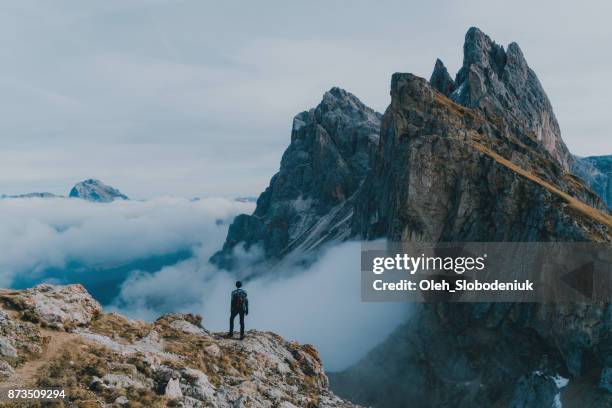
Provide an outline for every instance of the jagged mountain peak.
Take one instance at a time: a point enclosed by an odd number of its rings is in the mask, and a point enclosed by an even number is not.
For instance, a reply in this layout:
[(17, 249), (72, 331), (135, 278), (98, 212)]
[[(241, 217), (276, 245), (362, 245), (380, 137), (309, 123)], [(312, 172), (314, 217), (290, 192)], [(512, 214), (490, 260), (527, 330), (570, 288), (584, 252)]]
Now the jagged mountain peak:
[(97, 179), (90, 178), (76, 184), (71, 190), (69, 194), (69, 197), (85, 199), (86, 200), (96, 202), (110, 202), (118, 199), (127, 201), (128, 197), (115, 188), (107, 185)]
[(347, 215), (341, 208), (357, 191), (370, 168), (370, 161), (378, 144), (381, 114), (368, 107), (354, 95), (336, 86), (324, 94), (321, 102), (314, 108), (300, 113), (294, 117), (291, 134), (291, 143), (282, 156), (279, 172), (271, 178), (269, 187), (260, 195), (254, 215), (239, 215), (230, 226), (224, 247), (211, 258), (212, 263), (231, 270), (237, 263), (233, 253), (236, 246), (243, 246), (248, 249), (254, 246), (262, 247), (265, 260), (278, 259), (299, 245), (307, 247), (313, 242), (321, 243), (336, 236), (347, 229), (333, 228), (348, 220)]
[(340, 123), (344, 123), (350, 126), (351, 122), (368, 121), (378, 122), (382, 115), (378, 113), (366, 105), (355, 95), (339, 87), (333, 87), (325, 92), (319, 104), (310, 110), (301, 112), (294, 117), (293, 124), (293, 132), (297, 131), (303, 126), (307, 124), (317, 123), (323, 126), (329, 125), (333, 129), (327, 129), (333, 132), (335, 127)]
[(430, 80), (430, 84), (436, 89), (440, 92), (447, 96), (451, 94), (455, 89), (455, 84), (447, 69), (442, 61), (438, 58), (436, 61)]
[(329, 108), (330, 109), (338, 108), (343, 110), (354, 111), (358, 111), (362, 110), (369, 111), (374, 111), (368, 107), (357, 97), (353, 94), (339, 87), (333, 87), (324, 94), (321, 103), (316, 107), (319, 109)]
[(477, 27), (471, 27), (467, 32), (465, 36), (465, 40), (463, 48), (464, 56), (463, 67), (467, 67), (473, 64), (481, 66), (494, 68), (498, 73), (502, 73), (506, 60), (506, 54), (503, 46), (499, 45)]
[(547, 151), (564, 170), (569, 170), (572, 158), (561, 137), (561, 132), (551, 104), (536, 74), (528, 65), (522, 51), (517, 43), (509, 43), (507, 51), (479, 29), (471, 26), (465, 36), (463, 65), (457, 74), (455, 82), (456, 88), (449, 96), (454, 101), (467, 107), (480, 109), (489, 115), (493, 115), (506, 120), (510, 123), (521, 127)]

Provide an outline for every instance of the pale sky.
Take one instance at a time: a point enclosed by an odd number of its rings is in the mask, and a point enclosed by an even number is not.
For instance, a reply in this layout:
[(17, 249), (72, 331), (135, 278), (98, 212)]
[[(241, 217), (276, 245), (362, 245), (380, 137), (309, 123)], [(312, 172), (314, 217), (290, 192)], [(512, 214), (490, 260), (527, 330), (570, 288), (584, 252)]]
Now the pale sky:
[(389, 102), (389, 81), (393, 72), (410, 72), (429, 78), (436, 57), (442, 58), (453, 76), (461, 64), (463, 37), (469, 26), (478, 26), (500, 44), (518, 41), (530, 66), (536, 71), (553, 104), (566, 143), (575, 155), (612, 154), (610, 105), (612, 61), (610, 51), (612, 6), (607, 1), (437, 1), (423, 2), (391, 1), (225, 2), (161, 0), (47, 1), (21, 1), (0, 3), (0, 107), (3, 113), (0, 123), (0, 195), (42, 191), (67, 194), (72, 184), (85, 178), (96, 177), (137, 199), (163, 195), (196, 196), (219, 196), (258, 195), (278, 168), (281, 155), (289, 142), (293, 115), (316, 105), (325, 91), (334, 86), (341, 86), (381, 113)]

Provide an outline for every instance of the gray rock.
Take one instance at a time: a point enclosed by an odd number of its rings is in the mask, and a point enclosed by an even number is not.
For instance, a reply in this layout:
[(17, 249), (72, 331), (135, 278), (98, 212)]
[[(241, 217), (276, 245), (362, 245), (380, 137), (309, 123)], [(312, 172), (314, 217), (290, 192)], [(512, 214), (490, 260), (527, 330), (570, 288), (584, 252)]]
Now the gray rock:
[(114, 404), (121, 405), (121, 406), (128, 405), (129, 403), (129, 401), (127, 397), (123, 396), (120, 396), (115, 399)]
[(584, 180), (589, 187), (604, 200), (610, 209), (612, 209), (612, 154), (605, 156), (575, 157), (572, 166), (572, 172)]
[(560, 129), (550, 103), (536, 75), (529, 67), (518, 44), (510, 43), (506, 51), (477, 28), (471, 27), (465, 37), (463, 65), (456, 77), (456, 90), (449, 96), (455, 101), (467, 107), (478, 108), (505, 119), (530, 131), (539, 142), (565, 170), (569, 169), (572, 159), (561, 137)]
[(168, 381), (164, 391), (164, 395), (169, 398), (172, 399), (182, 398), (183, 395), (180, 386), (178, 379), (173, 379), (173, 378)]
[(12, 375), (13, 375), (14, 371), (13, 367), (5, 361), (1, 360), (0, 361), (0, 380), (4, 380), (8, 378)]
[(101, 309), (100, 305), (85, 289), (82, 285), (78, 284), (64, 286), (45, 284), (41, 284), (33, 288), (26, 290), (16, 296), (13, 300), (29, 319), (41, 322), (48, 326), (58, 328), (68, 329), (77, 326), (81, 326), (87, 324), (96, 316), (100, 313)]
[(151, 388), (150, 381), (143, 381), (133, 376), (130, 376), (123, 374), (108, 373), (103, 376), (101, 380), (107, 388), (114, 389), (121, 389), (134, 388), (136, 389)]
[(239, 259), (235, 251), (242, 249), (253, 252), (261, 251), (261, 259), (249, 258), (249, 263), (259, 260), (278, 260), (299, 247), (305, 253), (313, 242), (320, 243), (336, 238), (348, 229), (340, 226), (350, 215), (344, 207), (358, 189), (370, 168), (370, 159), (377, 146), (381, 115), (366, 106), (355, 96), (339, 88), (331, 88), (316, 108), (295, 115), (291, 136), (291, 143), (283, 155), (279, 172), (273, 176), (268, 187), (259, 197), (256, 209), (252, 215), (239, 215), (230, 226), (227, 239), (222, 249), (211, 258), (212, 263), (227, 269), (237, 268)]
[(455, 84), (443, 63), (440, 59), (437, 59), (435, 65), (434, 70), (429, 81), (432, 87), (436, 89), (443, 94), (447, 96), (451, 94), (456, 88)]
[(98, 202), (110, 202), (116, 200), (127, 200), (128, 197), (116, 189), (103, 183), (99, 180), (93, 179), (88, 179), (76, 184), (71, 190), (68, 197), (79, 198), (89, 201)]
[(207, 376), (201, 371), (189, 368), (186, 368), (181, 371), (182, 378), (186, 381), (180, 385), (184, 395), (192, 397), (202, 401), (211, 403), (215, 398), (215, 388), (209, 381)]
[(13, 345), (8, 338), (1, 336), (0, 337), (0, 354), (1, 356), (14, 358), (17, 357), (17, 351)]

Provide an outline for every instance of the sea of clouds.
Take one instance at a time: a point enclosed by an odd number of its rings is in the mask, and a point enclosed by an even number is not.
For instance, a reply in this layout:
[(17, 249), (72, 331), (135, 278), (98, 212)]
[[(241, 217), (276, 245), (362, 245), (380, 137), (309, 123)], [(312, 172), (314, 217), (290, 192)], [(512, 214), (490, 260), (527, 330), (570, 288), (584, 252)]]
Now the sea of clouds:
[[(236, 214), (252, 212), (254, 204), (218, 198), (197, 200), (164, 197), (145, 201), (117, 201), (110, 203), (93, 203), (77, 199), (0, 199), (0, 287), (29, 287), (41, 282), (64, 283), (82, 283), (110, 310), (121, 312), (133, 318), (152, 320), (166, 312), (189, 312), (203, 314), (205, 327), (217, 331), (228, 330), (229, 297), (235, 281), (244, 271), (230, 273), (220, 270), (208, 263), (209, 257), (222, 246), (229, 224)], [(317, 260), (306, 269), (279, 268), (246, 283), (250, 304), (247, 328), (274, 331), (289, 339), (316, 344), (328, 369), (335, 370), (347, 367), (388, 336), (396, 326), (407, 319), (410, 309), (403, 303), (361, 303), (360, 272), (360, 243), (348, 242), (324, 249)], [(246, 258), (255, 254), (245, 253)]]

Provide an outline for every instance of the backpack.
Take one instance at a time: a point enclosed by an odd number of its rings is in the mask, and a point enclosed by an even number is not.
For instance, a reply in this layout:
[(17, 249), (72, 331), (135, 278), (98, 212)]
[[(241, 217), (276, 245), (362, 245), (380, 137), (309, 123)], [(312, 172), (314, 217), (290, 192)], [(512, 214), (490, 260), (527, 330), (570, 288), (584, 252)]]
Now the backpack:
[(242, 290), (235, 290), (232, 296), (232, 305), (234, 309), (243, 311), (247, 308), (245, 306), (246, 294), (247, 293)]

